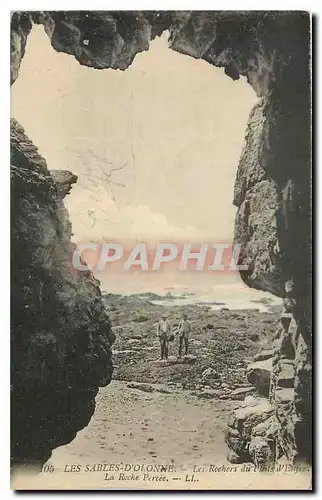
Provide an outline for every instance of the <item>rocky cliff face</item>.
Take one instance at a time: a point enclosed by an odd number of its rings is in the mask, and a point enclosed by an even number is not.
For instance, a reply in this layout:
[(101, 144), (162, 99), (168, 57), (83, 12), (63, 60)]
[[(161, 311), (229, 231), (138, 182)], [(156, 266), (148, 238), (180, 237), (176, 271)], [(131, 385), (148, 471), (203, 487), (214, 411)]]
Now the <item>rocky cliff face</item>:
[(10, 58), (11, 75), (10, 76), (11, 80), (11, 84), (15, 81), (18, 75), (20, 64), (25, 52), (27, 38), (31, 30), (32, 26), (32, 22), (30, 14), (26, 12), (16, 12), (11, 14), (11, 23)]
[(65, 170), (50, 170), (50, 174), (53, 178), (56, 184), (59, 196), (63, 199), (64, 199), (66, 195), (70, 193), (73, 184), (77, 182), (78, 177), (74, 174), (69, 171)]
[[(12, 283), (12, 300), (11, 304), (12, 324), (11, 339), (12, 373), (11, 381), (12, 447), (12, 464), (33, 463), (44, 463), (50, 456), (52, 449), (71, 441), (79, 430), (87, 425), (94, 411), (96, 394), (99, 387), (109, 383), (112, 375), (111, 346), (114, 339), (101, 297), (99, 284), (90, 273), (79, 273), (71, 268), (71, 225), (63, 202), (60, 188), (48, 171), (45, 160), (39, 155), (35, 146), (26, 136), (23, 128), (13, 119), (11, 125), (12, 263), (11, 269)], [(74, 175), (69, 178), (74, 182)]]
[[(223, 67), (226, 74), (234, 80), (244, 75), (260, 99), (250, 115), (245, 145), (238, 168), (233, 202), (238, 208), (235, 231), (236, 241), (242, 245), (242, 262), (248, 264), (248, 270), (241, 273), (242, 278), (249, 286), (274, 293), (289, 300), (294, 336), (287, 329), (277, 333), (277, 340), (283, 344), (288, 341), (292, 347), (287, 355), (277, 346), (274, 358), (274, 383), (271, 396), (275, 401), (279, 428), (278, 439), (284, 454), (291, 460), (310, 460), (311, 439), (310, 430), (311, 331), (310, 214), (310, 104), (309, 81), (309, 16), (302, 12), (201, 12), (161, 12), (153, 11), (131, 12), (59, 12), (15, 13), (12, 18), (12, 79), (16, 78), (31, 21), (43, 24), (54, 49), (74, 56), (81, 64), (100, 69), (107, 68), (126, 69), (139, 51), (148, 50), (150, 39), (166, 30), (170, 32), (169, 44), (172, 49), (195, 58), (202, 58), (214, 66)], [(294, 387), (288, 387), (287, 397), (278, 390), (278, 376), (285, 368), (283, 359), (288, 359), (294, 368)]]

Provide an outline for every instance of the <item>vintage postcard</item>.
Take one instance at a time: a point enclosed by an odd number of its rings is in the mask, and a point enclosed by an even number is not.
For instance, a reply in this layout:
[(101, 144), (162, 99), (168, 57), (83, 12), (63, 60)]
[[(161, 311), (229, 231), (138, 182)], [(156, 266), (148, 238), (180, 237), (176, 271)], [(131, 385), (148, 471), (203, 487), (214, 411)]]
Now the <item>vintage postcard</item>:
[(311, 15), (304, 11), (88, 11), (16, 11), (11, 13), (11, 488), (17, 490), (312, 490), (311, 205)]

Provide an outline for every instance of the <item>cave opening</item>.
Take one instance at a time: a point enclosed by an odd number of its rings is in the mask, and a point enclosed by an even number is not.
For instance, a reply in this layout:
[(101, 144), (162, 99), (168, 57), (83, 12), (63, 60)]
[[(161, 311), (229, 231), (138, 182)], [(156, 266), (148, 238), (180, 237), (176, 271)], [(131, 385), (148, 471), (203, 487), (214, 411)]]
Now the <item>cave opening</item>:
[[(153, 246), (157, 240), (181, 245), (183, 241), (190, 241), (194, 247), (209, 243), (209, 257), (212, 243), (232, 243), (234, 221), (236, 210), (232, 202), (236, 170), (243, 146), (246, 126), (250, 111), (258, 99), (244, 77), (235, 82), (225, 75), (224, 70), (175, 52), (168, 48), (168, 32), (152, 40), (149, 51), (138, 54), (126, 72), (111, 70), (100, 71), (82, 66), (74, 59), (53, 50), (42, 26), (34, 25), (27, 42), (26, 53), (21, 65), (19, 77), (12, 90), (12, 114), (21, 122), (47, 160), (50, 169), (70, 170), (79, 177), (65, 201), (72, 222), (73, 239), (76, 243), (118, 241), (128, 248), (136, 242), (142, 240)], [(175, 272), (170, 266), (161, 273), (146, 273), (134, 267), (131, 273), (123, 272), (122, 266), (101, 270), (94, 267), (93, 271), (100, 281), (104, 292), (196, 293), (210, 299), (215, 294), (220, 302), (239, 292), (249, 304), (268, 295), (249, 288), (242, 283), (239, 273), (197, 273), (193, 263), (186, 272)]]

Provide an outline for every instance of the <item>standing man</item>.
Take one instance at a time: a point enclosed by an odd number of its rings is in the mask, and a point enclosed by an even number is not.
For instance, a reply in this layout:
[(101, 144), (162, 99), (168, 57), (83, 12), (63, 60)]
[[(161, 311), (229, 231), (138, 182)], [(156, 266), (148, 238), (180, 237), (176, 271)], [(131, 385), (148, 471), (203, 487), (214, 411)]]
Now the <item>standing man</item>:
[(171, 331), (170, 325), (167, 319), (165, 314), (164, 314), (159, 322), (157, 327), (157, 331), (160, 343), (161, 353), (161, 360), (166, 359), (168, 359), (168, 350), (169, 338)]
[(191, 329), (191, 323), (187, 318), (187, 314), (184, 313), (182, 318), (179, 324), (178, 332), (179, 336), (179, 358), (181, 358), (183, 344), (184, 342), (185, 350), (185, 355), (187, 355), (188, 351), (189, 333), (190, 335)]

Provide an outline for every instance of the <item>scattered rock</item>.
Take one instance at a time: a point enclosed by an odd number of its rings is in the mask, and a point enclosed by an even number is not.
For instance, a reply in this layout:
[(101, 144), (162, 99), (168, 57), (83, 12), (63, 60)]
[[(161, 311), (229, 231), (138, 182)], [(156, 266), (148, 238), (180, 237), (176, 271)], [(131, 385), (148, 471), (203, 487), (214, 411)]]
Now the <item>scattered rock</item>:
[(155, 387), (155, 391), (158, 392), (165, 394), (170, 394), (174, 391), (172, 391), (164, 387)]
[(136, 351), (132, 349), (127, 349), (121, 350), (113, 349), (112, 352), (113, 355), (122, 354), (134, 354)]
[(220, 376), (218, 372), (214, 369), (210, 367), (209, 367), (202, 372), (201, 380), (204, 382), (212, 381), (216, 380), (220, 380)]
[(237, 400), (241, 401), (244, 400), (245, 396), (249, 395), (256, 392), (256, 389), (252, 386), (248, 386), (250, 387), (243, 388), (243, 387), (233, 390), (230, 394), (230, 399)]
[(211, 399), (218, 398), (222, 395), (222, 391), (213, 389), (209, 389), (211, 390), (205, 390), (201, 392), (196, 394), (197, 397), (203, 399)]
[(137, 314), (133, 319), (134, 322), (138, 322), (139, 323), (148, 321), (149, 318), (150, 317), (146, 315), (142, 313), (143, 314)]
[(240, 430), (242, 427), (245, 437), (247, 437), (248, 431), (260, 423), (268, 419), (274, 413), (274, 409), (269, 403), (267, 399), (261, 398), (256, 406), (243, 408), (237, 408), (231, 416), (228, 424), (230, 427), (234, 427)]
[(129, 383), (128, 382), (127, 387), (134, 389), (140, 390), (144, 392), (148, 392), (151, 393), (155, 390), (153, 386), (149, 384), (142, 383), (138, 383), (132, 382), (134, 383)]
[(225, 393), (224, 393), (218, 398), (221, 400), (229, 400), (230, 398), (229, 394)]
[(182, 362), (186, 364), (192, 364), (196, 363), (197, 359), (197, 357), (192, 355), (187, 355), (182, 358)]
[(266, 360), (273, 357), (273, 349), (268, 349), (270, 350), (264, 350), (260, 352), (254, 356), (254, 361), (261, 361)]

